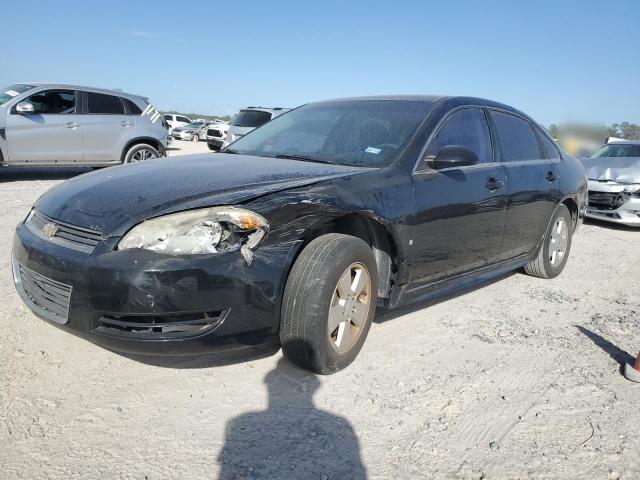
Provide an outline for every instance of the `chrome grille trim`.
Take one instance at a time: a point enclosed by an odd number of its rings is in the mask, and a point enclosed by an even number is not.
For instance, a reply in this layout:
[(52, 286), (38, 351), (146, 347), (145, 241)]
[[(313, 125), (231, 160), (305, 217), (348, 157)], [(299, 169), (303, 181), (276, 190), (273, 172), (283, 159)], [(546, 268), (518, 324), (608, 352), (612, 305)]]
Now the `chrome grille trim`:
[[(102, 236), (100, 232), (90, 229), (73, 225), (53, 219), (33, 209), (25, 221), (25, 226), (33, 233), (42, 239), (78, 251), (85, 253), (91, 253), (101, 240)], [(55, 226), (55, 232), (50, 235), (46, 234), (44, 230), (50, 226)]]

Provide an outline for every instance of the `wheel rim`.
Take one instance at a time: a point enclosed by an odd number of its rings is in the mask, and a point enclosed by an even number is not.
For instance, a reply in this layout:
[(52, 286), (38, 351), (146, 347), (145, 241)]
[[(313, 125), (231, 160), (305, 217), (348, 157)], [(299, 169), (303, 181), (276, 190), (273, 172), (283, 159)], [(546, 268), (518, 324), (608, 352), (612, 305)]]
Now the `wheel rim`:
[(552, 266), (556, 267), (561, 264), (565, 256), (568, 242), (568, 226), (566, 220), (563, 218), (559, 218), (555, 223), (551, 233), (549, 248), (549, 260)]
[(369, 312), (372, 295), (371, 288), (371, 277), (366, 267), (360, 263), (352, 263), (343, 273), (337, 283), (331, 301), (328, 318), (328, 337), (332, 349), (338, 353), (348, 352), (357, 342), (363, 332)]
[(131, 156), (131, 162), (137, 162), (146, 160), (154, 158), (156, 158), (156, 153), (148, 149), (142, 149), (137, 151)]
[(191, 140), (194, 142), (198, 141), (199, 138), (197, 134), (193, 134)]

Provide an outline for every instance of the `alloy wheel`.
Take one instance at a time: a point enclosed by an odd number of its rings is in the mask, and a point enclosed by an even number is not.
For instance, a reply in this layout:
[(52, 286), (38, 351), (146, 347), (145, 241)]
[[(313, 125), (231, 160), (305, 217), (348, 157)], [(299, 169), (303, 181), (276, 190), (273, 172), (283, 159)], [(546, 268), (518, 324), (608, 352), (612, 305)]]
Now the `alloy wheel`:
[(560, 216), (555, 223), (551, 233), (549, 248), (549, 260), (552, 266), (556, 267), (562, 262), (566, 252), (568, 241), (568, 226), (566, 220)]
[(142, 149), (137, 151), (132, 155), (130, 161), (132, 162), (130, 163), (142, 161), (154, 158), (156, 158), (156, 153), (148, 149)]
[(331, 347), (338, 353), (344, 353), (348, 351), (356, 344), (362, 333), (368, 316), (372, 297), (371, 286), (371, 277), (366, 267), (360, 263), (352, 263), (344, 272), (339, 279), (333, 294), (328, 315), (328, 334)]

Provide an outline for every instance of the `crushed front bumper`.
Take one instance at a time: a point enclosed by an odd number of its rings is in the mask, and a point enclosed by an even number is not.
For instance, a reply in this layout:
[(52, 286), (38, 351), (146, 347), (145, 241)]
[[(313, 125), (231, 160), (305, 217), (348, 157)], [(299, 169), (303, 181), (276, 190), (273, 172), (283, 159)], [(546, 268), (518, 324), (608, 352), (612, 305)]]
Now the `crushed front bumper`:
[(205, 255), (173, 256), (142, 250), (113, 251), (118, 239), (105, 239), (90, 255), (55, 244), (35, 235), (22, 224), (17, 228), (13, 244), (13, 268), (16, 287), (25, 304), (38, 316), (74, 334), (112, 350), (138, 354), (169, 355), (192, 355), (254, 347), (271, 342), (277, 337), (280, 303), (289, 266), (300, 242), (275, 245), (262, 245), (255, 250), (252, 264), (248, 266), (239, 252)]
[(613, 182), (605, 182), (589, 181), (589, 202), (586, 214), (587, 217), (630, 226), (636, 226), (640, 227), (640, 197), (637, 192), (633, 193), (625, 192), (626, 185)]

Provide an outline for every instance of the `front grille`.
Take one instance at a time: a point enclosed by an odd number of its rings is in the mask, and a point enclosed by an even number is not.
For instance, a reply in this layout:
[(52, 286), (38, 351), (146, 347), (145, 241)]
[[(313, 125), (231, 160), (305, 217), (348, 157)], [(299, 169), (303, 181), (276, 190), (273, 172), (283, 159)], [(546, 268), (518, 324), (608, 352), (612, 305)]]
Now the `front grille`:
[(605, 192), (589, 191), (588, 195), (589, 197), (589, 207), (599, 210), (615, 210), (625, 203), (627, 199), (626, 195), (618, 192)]
[(29, 269), (20, 264), (14, 265), (15, 280), (18, 288), (29, 305), (32, 309), (44, 317), (57, 323), (65, 324), (68, 320), (68, 316), (72, 287), (68, 285), (53, 280)]
[(140, 339), (167, 339), (198, 335), (206, 332), (220, 325), (226, 316), (228, 310), (209, 312), (197, 312), (174, 314), (155, 315), (151, 314), (135, 315), (112, 314), (104, 313), (97, 320), (94, 326), (94, 332), (120, 337)]
[(41, 238), (84, 253), (91, 253), (101, 240), (101, 233), (94, 230), (76, 226), (59, 221), (46, 216), (33, 209), (25, 223), (30, 230)]
[(216, 129), (211, 129), (207, 130), (207, 136), (222, 138), (222, 132)]

